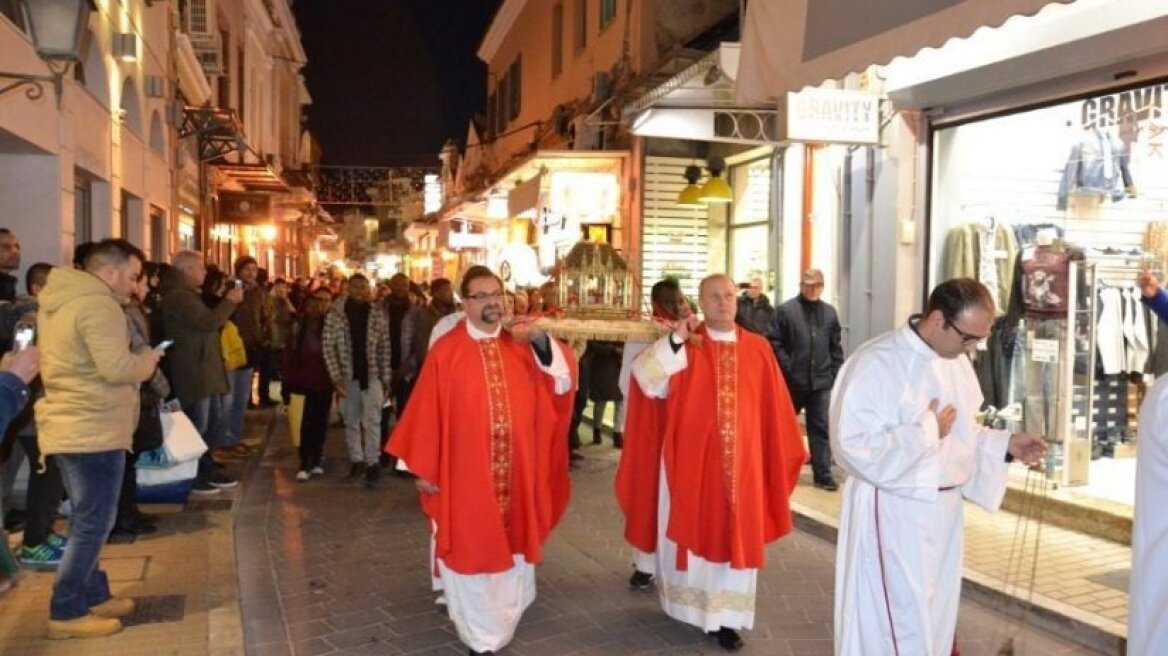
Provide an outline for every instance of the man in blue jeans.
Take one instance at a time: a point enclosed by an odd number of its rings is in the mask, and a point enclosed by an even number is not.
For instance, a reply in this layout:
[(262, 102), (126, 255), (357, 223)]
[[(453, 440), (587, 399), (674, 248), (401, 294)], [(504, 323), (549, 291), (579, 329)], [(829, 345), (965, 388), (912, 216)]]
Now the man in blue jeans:
[(94, 245), (85, 256), (83, 270), (61, 267), (53, 268), (41, 296), (37, 322), (45, 396), (37, 408), (42, 456), (54, 457), (73, 506), (69, 534), (69, 546), (59, 566), (50, 605), (49, 638), (98, 637), (116, 633), (123, 628), (118, 618), (133, 611), (133, 600), (111, 596), (107, 575), (97, 566), (100, 553), (114, 524), (124, 468), (138, 413), (138, 385), (152, 376), (162, 355), (160, 350), (147, 348), (137, 353), (130, 352), (126, 318), (122, 307), (141, 275), (145, 256), (125, 239), (106, 239)]
[[(174, 256), (172, 268), (163, 277), (160, 287), (163, 299), (161, 305), (165, 336), (174, 342), (167, 354), (167, 370), (175, 395), (209, 447), (224, 446), (223, 433), (215, 424), (224, 420), (224, 398), (229, 388), (220, 342), (220, 332), (243, 297), (242, 289), (230, 289), (215, 308), (208, 308), (199, 295), (207, 272), (202, 255), (195, 251), (181, 251)], [(198, 494), (216, 494), (220, 489), (238, 486), (238, 481), (217, 470), (208, 450), (199, 461), (197, 478), (192, 492)]]

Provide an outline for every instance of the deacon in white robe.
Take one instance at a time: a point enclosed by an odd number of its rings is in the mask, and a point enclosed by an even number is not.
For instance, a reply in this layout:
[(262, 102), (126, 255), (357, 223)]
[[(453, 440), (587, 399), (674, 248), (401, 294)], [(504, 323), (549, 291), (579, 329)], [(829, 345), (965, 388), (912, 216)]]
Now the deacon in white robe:
[(987, 336), (994, 320), (994, 303), (982, 284), (970, 279), (954, 279), (937, 287), (929, 298), (929, 311), (900, 329), (866, 343), (846, 361), (833, 389), (830, 416), (830, 433), (834, 460), (849, 474), (844, 485), (837, 551), (834, 608), (835, 654), (948, 656), (952, 650), (960, 597), (963, 544), (963, 500), (967, 499), (992, 512), (999, 508), (1006, 486), (1008, 455), (1030, 464), (1039, 461), (1046, 448), (1042, 437), (986, 428), (975, 421), (984, 398), (966, 352)]
[(1135, 505), (1133, 521), (1131, 581), (1130, 585), (1128, 651), (1133, 656), (1147, 656), (1168, 654), (1168, 575), (1168, 508), (1164, 505), (1168, 496), (1168, 377), (1161, 377), (1147, 394), (1139, 412), (1139, 431)]

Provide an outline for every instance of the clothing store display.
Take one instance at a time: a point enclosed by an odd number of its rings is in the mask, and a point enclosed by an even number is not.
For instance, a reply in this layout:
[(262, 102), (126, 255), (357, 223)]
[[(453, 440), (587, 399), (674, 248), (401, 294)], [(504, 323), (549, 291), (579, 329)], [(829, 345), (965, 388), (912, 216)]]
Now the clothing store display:
[(1057, 240), (1061, 241), (1065, 235), (1062, 226), (1050, 223), (1041, 223), (1039, 224), (1016, 224), (1012, 228), (1017, 246), (1020, 248), (1036, 243), (1037, 233), (1044, 231), (1052, 231), (1055, 235)]
[(1018, 249), (1013, 229), (1002, 222), (978, 221), (956, 226), (949, 231), (944, 245), (943, 260), (944, 265), (943, 278), (947, 280), (955, 278), (975, 278), (989, 289), (999, 315), (1003, 314), (1009, 305), (1014, 273), (1014, 263)]
[(1058, 190), (1057, 209), (1064, 212), (1067, 208), (1069, 195), (1073, 193), (1102, 196), (1116, 202), (1129, 195), (1135, 196), (1135, 187), (1129, 167), (1124, 144), (1111, 132), (1095, 127), (1085, 130), (1079, 142), (1073, 146), (1065, 166)]
[(1019, 270), (1021, 299), (1026, 317), (1037, 319), (1065, 318), (1067, 314), (1069, 290), (1069, 264), (1070, 254), (1067, 249), (1054, 246), (1036, 245), (1023, 250), (1019, 257)]

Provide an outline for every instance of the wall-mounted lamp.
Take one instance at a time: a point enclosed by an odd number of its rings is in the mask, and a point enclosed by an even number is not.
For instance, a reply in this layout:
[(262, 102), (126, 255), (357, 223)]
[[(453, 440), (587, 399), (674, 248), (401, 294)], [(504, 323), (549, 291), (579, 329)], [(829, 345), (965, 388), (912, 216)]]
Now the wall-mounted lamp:
[(710, 177), (701, 189), (701, 201), (708, 204), (713, 203), (728, 203), (732, 201), (733, 196), (731, 188), (721, 176), (726, 167), (725, 160), (721, 157), (710, 157), (707, 163)]
[(81, 38), (88, 22), (90, 12), (97, 9), (94, 0), (27, 0), (21, 2), (28, 25), (28, 31), (37, 53), (48, 65), (51, 75), (41, 75), (0, 72), (0, 78), (16, 80), (0, 88), (0, 95), (27, 85), (26, 97), (35, 101), (44, 95), (43, 83), (52, 83), (59, 108), (62, 94), (62, 82), (71, 62), (78, 61)]
[(112, 51), (115, 57), (124, 62), (134, 62), (138, 60), (138, 42), (137, 35), (133, 33), (114, 33), (112, 41)]

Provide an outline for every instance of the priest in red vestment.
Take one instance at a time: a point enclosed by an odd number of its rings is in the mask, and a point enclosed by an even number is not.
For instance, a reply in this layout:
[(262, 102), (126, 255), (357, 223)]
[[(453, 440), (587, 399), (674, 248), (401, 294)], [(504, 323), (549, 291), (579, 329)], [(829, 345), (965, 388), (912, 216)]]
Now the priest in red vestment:
[(433, 529), (435, 589), (441, 589), (460, 637), (473, 654), (494, 652), (509, 643), (522, 614), (535, 598), (534, 565), (542, 560), (542, 545), (562, 515), (569, 497), (568, 456), (564, 436), (572, 410), (574, 373), (570, 350), (523, 321), (503, 329), (503, 289), (500, 279), (486, 267), (476, 266), (466, 271), (460, 289), (467, 317), (433, 345), (423, 365), (410, 401), (385, 450), (416, 475), (423, 510)]
[[(628, 523), (627, 537), (642, 550), (655, 551), (659, 594), (664, 611), (671, 617), (696, 626), (713, 635), (724, 649), (734, 651), (744, 644), (736, 629), (752, 629), (758, 570), (765, 564), (765, 547), (792, 529), (789, 499), (807, 455), (791, 401), (770, 346), (764, 338), (736, 327), (736, 289), (729, 277), (719, 274), (703, 279), (698, 296), (705, 323), (692, 316), (677, 323), (676, 329), (647, 348), (634, 363), (633, 374), (645, 397), (665, 400), (659, 459), (652, 460), (652, 448), (632, 449), (628, 434), (621, 467), (628, 470), (626, 483), (617, 489)], [(655, 509), (639, 502), (655, 494), (658, 500)]]

